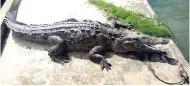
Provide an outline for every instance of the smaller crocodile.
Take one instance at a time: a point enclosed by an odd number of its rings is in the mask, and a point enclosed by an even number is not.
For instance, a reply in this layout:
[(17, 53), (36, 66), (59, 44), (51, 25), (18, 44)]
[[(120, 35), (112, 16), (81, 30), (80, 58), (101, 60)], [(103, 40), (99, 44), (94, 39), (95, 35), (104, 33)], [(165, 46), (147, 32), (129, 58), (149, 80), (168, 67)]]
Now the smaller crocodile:
[(16, 22), (16, 17), (18, 9), (14, 8), (8, 11), (6, 16), (4, 20), (4, 22), (8, 28), (12, 30), (12, 32), (20, 36), (20, 38), (36, 42), (42, 42), (47, 43), (52, 45), (48, 52), (49, 52), (49, 56), (53, 59), (59, 59), (64, 61), (67, 62), (71, 61), (71, 57), (68, 54), (68, 52), (73, 51), (89, 51), (89, 57), (91, 61), (95, 61), (100, 63), (101, 65), (102, 71), (105, 67), (107, 70), (111, 69), (111, 64), (107, 62), (106, 57), (105, 59), (106, 52), (111, 51), (122, 53), (128, 52), (131, 51), (147, 53), (155, 53), (162, 54), (162, 57), (165, 58), (167, 57), (165, 51), (158, 49), (154, 47), (153, 46), (157, 44), (166, 44), (169, 42), (168, 39), (155, 37), (151, 37), (146, 35), (138, 34), (136, 32), (126, 31), (122, 29), (117, 29), (121, 27), (124, 28), (132, 28), (133, 26), (132, 24), (124, 23), (116, 21), (112, 25), (100, 23), (101, 22), (91, 20), (87, 20), (79, 21), (75, 19), (69, 19), (64, 21), (56, 22), (52, 24), (43, 24), (39, 25), (35, 24), (27, 24), (17, 21)]

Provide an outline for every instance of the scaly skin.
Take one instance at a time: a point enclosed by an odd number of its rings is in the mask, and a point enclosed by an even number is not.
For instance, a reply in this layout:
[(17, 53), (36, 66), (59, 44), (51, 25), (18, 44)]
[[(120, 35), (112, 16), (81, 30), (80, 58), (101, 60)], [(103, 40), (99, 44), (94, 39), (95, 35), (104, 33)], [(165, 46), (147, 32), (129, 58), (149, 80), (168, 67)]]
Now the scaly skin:
[[(66, 61), (64, 62), (68, 62), (72, 59), (66, 54), (70, 51), (82, 50), (89, 51), (90, 49), (89, 56), (92, 61), (95, 60), (101, 64), (102, 71), (105, 67), (107, 70), (111, 69), (111, 64), (107, 62), (107, 61), (104, 56), (106, 51), (113, 51), (121, 53), (132, 51), (143, 52), (150, 52), (164, 54), (165, 52), (156, 48), (152, 47), (152, 45), (159, 44), (166, 44), (168, 43), (168, 39), (154, 37), (150, 37), (145, 35), (139, 35), (134, 32), (130, 32), (130, 31), (127, 32), (116, 28), (119, 27), (127, 28), (129, 29), (133, 27), (133, 25), (131, 24), (123, 23), (116, 21), (111, 25), (107, 24), (103, 24), (97, 21), (89, 20), (78, 21), (78, 20), (72, 18), (64, 21), (56, 22), (52, 24), (46, 24), (40, 25), (30, 24), (30, 25), (20, 22), (16, 21), (16, 14), (18, 9), (14, 8), (14, 9), (9, 10), (4, 21), (8, 28), (10, 29), (16, 34), (22, 38), (28, 40), (36, 42), (44, 42), (53, 45), (48, 52), (49, 52), (49, 56), (53, 59), (55, 58), (58, 59)], [(116, 27), (111, 27), (114, 26)]]

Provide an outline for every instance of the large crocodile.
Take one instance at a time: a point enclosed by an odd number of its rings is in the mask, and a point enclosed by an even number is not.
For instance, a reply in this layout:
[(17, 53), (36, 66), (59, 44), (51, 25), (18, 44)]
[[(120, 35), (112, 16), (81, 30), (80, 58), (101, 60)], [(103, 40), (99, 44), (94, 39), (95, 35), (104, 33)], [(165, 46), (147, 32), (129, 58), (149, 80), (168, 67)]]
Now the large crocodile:
[(158, 44), (166, 44), (168, 43), (168, 39), (163, 38), (151, 37), (146, 35), (138, 34), (135, 32), (126, 31), (121, 29), (117, 29), (118, 26), (125, 28), (131, 28), (132, 26), (133, 25), (124, 23), (118, 22), (116, 22), (112, 25), (107, 24), (103, 24), (97, 21), (89, 20), (79, 21), (75, 19), (69, 19), (64, 21), (56, 22), (52, 24), (43, 24), (39, 25), (33, 24), (27, 24), (17, 21), (16, 20), (18, 8), (14, 7), (8, 11), (4, 20), (4, 22), (8, 28), (12, 30), (15, 34), (19, 35), (22, 38), (36, 42), (42, 42), (47, 43), (52, 45), (52, 46), (49, 50), (49, 55), (52, 59), (55, 58), (63, 60), (67, 62), (69, 62), (72, 58), (66, 54), (70, 51), (82, 50), (89, 51), (90, 49), (89, 56), (92, 61), (95, 60), (101, 64), (102, 69), (106, 68), (107, 70), (111, 68), (111, 64), (106, 61), (105, 56), (105, 52), (109, 51), (113, 51), (121, 53), (132, 51), (143, 52), (149, 53), (149, 52), (162, 54), (165, 58), (167, 56), (166, 55), (165, 51), (156, 48), (151, 46)]

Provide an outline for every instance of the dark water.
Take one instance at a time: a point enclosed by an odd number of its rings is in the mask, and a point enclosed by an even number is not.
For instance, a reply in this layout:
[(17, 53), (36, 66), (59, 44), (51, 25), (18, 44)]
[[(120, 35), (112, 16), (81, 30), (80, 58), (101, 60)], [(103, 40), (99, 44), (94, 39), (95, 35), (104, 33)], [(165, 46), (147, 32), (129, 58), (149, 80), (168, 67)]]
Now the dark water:
[(149, 3), (155, 12), (158, 17), (160, 18), (161, 22), (169, 26), (174, 35), (175, 39), (176, 37), (175, 41), (177, 45), (185, 57), (188, 62), (189, 60), (189, 0), (148, 0)]

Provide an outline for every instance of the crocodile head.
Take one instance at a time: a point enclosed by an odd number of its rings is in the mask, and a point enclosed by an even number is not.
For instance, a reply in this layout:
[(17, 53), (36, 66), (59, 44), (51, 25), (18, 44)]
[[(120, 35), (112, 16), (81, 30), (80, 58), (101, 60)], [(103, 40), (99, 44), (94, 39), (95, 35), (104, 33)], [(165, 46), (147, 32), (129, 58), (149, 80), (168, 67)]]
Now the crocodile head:
[(118, 38), (112, 43), (112, 46), (111, 46), (114, 51), (119, 52), (135, 51), (149, 51), (147, 52), (157, 50), (155, 47), (151, 47), (154, 45), (159, 44), (166, 44), (170, 41), (167, 39), (163, 38), (153, 37), (140, 35), (136, 36), (138, 35), (134, 36), (126, 36)]

